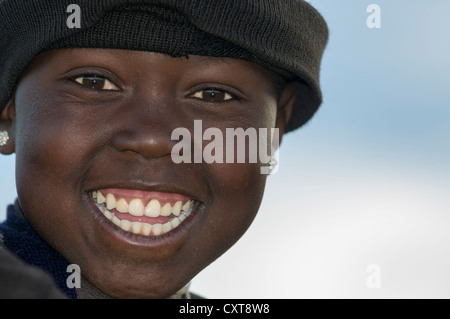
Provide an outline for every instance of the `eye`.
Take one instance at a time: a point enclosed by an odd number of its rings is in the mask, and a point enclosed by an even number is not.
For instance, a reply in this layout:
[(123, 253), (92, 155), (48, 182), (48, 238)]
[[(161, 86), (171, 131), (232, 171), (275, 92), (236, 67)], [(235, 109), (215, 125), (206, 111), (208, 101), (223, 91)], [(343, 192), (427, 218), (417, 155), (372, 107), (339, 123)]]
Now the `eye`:
[(74, 81), (84, 86), (94, 90), (98, 90), (117, 91), (119, 90), (119, 88), (109, 80), (108, 80), (101, 76), (93, 75), (85, 75), (74, 78)]
[(191, 96), (193, 97), (202, 100), (206, 102), (223, 102), (231, 100), (235, 99), (234, 98), (231, 94), (224, 91), (219, 90), (211, 88), (210, 88), (199, 91), (198, 91)]

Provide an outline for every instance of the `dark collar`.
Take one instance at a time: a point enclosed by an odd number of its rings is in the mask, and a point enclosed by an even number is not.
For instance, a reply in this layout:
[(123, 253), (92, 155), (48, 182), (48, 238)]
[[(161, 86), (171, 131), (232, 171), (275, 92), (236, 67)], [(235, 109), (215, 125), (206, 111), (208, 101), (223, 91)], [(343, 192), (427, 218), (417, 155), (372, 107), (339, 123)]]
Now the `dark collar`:
[(77, 298), (75, 289), (68, 288), (66, 283), (67, 277), (71, 274), (66, 271), (69, 264), (66, 259), (44, 241), (24, 218), (17, 201), (14, 205), (7, 206), (7, 218), (4, 222), (0, 224), (0, 233), (3, 240), (3, 245), (25, 262), (38, 267), (42, 269), (52, 277), (59, 289), (65, 293), (70, 298)]

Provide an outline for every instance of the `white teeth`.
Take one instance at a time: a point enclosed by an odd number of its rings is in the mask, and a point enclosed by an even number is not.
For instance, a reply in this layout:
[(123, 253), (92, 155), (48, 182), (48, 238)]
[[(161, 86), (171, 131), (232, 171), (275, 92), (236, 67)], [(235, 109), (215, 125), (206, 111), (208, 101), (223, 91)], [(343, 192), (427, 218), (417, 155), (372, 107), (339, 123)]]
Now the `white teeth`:
[(114, 209), (116, 206), (116, 200), (113, 194), (108, 193), (106, 196), (106, 206), (108, 210)]
[[(106, 218), (125, 231), (140, 235), (149, 236), (158, 236), (167, 233), (176, 228), (190, 215), (193, 209), (193, 201), (189, 200), (183, 205), (182, 201), (177, 201), (172, 208), (171, 203), (166, 203), (161, 207), (159, 200), (152, 199), (145, 207), (141, 199), (137, 198), (131, 199), (129, 203), (123, 198), (117, 200), (113, 194), (109, 193), (105, 196), (99, 191), (94, 191), (92, 196), (97, 203), (97, 206)], [(156, 217), (163, 216), (167, 217), (172, 216), (165, 224), (152, 224), (144, 222), (132, 221), (125, 219), (120, 219), (110, 210), (114, 209), (121, 213), (129, 213), (134, 216), (141, 216)]]
[(104, 208), (103, 213), (105, 216), (106, 217), (110, 220), (114, 217), (112, 213), (108, 210), (106, 208), (105, 210)]
[(182, 221), (178, 218), (175, 218), (170, 221), (172, 228), (173, 229), (177, 227), (181, 222)]
[(152, 199), (147, 205), (145, 209), (145, 215), (151, 217), (156, 217), (160, 216), (161, 205), (160, 204), (158, 200)]
[(128, 212), (128, 204), (125, 199), (121, 198), (116, 203), (116, 208), (119, 212), (124, 213)]
[(131, 222), (128, 220), (124, 219), (120, 221), (120, 226), (123, 230), (128, 231), (130, 230), (131, 226)]
[(132, 199), (129, 204), (128, 207), (128, 212), (133, 215), (136, 216), (143, 216), (144, 214), (144, 210), (145, 208), (141, 200), (139, 199)]
[(161, 234), (162, 234), (162, 230), (163, 226), (162, 224), (156, 224), (152, 225), (152, 231), (155, 236), (157, 236)]
[(177, 201), (173, 207), (172, 208), (172, 212), (175, 216), (179, 216), (181, 211), (182, 203), (181, 201)]
[(165, 233), (169, 232), (172, 228), (172, 226), (171, 222), (168, 222), (162, 225), (162, 232)]
[(99, 191), (92, 192), (92, 196), (98, 204), (105, 204), (106, 208), (110, 211), (114, 209), (122, 213), (129, 213), (135, 216), (146, 216), (150, 217), (169, 216), (172, 214), (177, 217), (183, 212), (189, 211), (193, 200), (189, 200), (183, 205), (182, 201), (177, 201), (172, 207), (170, 203), (162, 204), (156, 199), (152, 199), (145, 207), (141, 199), (137, 198), (132, 199), (128, 202), (123, 198), (116, 200), (116, 197), (111, 193), (107, 193), (106, 196)]
[(151, 232), (152, 229), (152, 225), (147, 223), (142, 223), (142, 234), (146, 236), (149, 236)]
[(112, 221), (115, 225), (120, 227), (120, 223), (121, 223), (120, 219), (115, 216), (113, 216)]
[(101, 192), (99, 192), (98, 191), (96, 200), (98, 204), (106, 203), (105, 202), (105, 198)]
[(188, 201), (182, 206), (182, 210), (185, 212), (188, 212), (191, 205), (191, 202), (193, 201), (190, 200)]
[(143, 223), (139, 222), (132, 222), (131, 225), (132, 232), (136, 234), (139, 234), (141, 231)]
[(161, 213), (160, 211), (161, 216), (168, 216), (170, 215), (172, 210), (171, 207), (170, 203), (165, 204), (161, 209)]

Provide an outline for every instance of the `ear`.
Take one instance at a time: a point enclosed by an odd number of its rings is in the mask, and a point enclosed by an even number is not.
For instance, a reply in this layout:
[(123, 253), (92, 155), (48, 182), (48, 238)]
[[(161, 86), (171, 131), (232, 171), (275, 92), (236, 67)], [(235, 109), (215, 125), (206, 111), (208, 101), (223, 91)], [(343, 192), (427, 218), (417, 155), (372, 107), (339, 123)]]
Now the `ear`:
[(286, 83), (283, 88), (279, 98), (277, 115), (275, 128), (276, 127), (279, 129), (280, 143), (292, 114), (293, 109), (297, 98), (298, 92), (298, 87), (293, 83)]
[(15, 139), (15, 135), (13, 131), (15, 115), (15, 107), (13, 98), (11, 98), (6, 104), (0, 115), (0, 132), (6, 131), (8, 133), (9, 139), (5, 145), (0, 147), (0, 153), (4, 155), (9, 155), (15, 152), (15, 145), (14, 141)]

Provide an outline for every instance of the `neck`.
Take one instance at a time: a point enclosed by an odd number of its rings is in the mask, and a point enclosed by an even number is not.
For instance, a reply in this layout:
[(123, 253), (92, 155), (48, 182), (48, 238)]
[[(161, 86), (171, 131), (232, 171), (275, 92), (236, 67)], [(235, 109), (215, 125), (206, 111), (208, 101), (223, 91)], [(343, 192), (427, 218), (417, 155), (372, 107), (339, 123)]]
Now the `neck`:
[[(77, 299), (111, 299), (111, 297), (105, 294), (98, 289), (87, 280), (83, 276), (81, 279), (80, 288), (76, 288), (77, 294)], [(190, 282), (174, 294), (166, 299), (192, 299), (189, 291)]]

